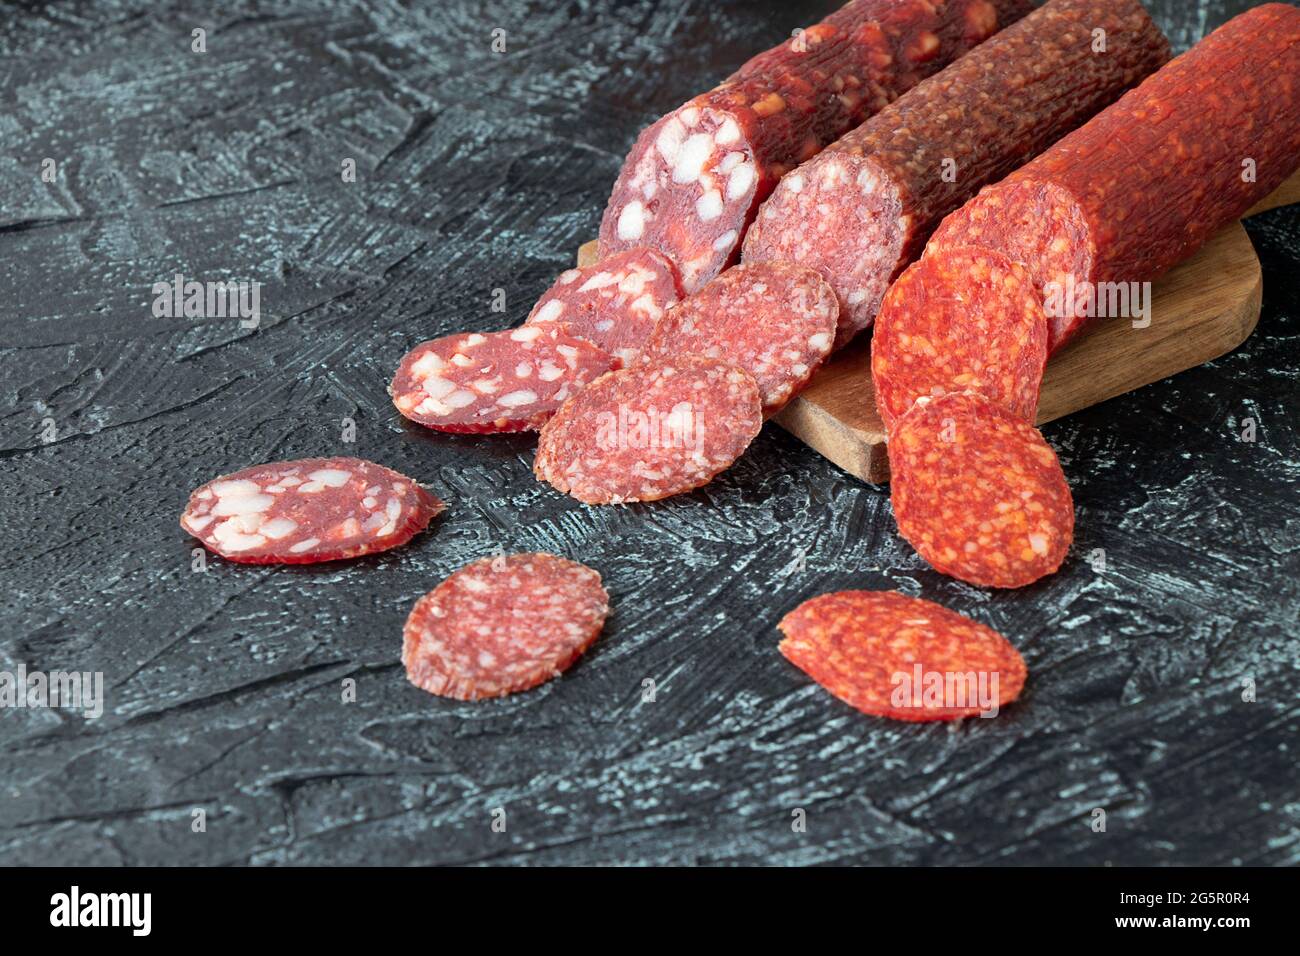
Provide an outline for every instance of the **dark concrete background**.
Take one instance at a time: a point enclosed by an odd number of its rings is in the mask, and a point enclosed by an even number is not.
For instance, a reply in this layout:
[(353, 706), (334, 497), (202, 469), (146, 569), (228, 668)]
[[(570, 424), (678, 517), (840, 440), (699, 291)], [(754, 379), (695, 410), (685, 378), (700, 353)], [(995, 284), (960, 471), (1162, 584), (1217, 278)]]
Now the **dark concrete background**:
[[(0, 301), (3, 428), (0, 432), (0, 670), (102, 670), (108, 699), (101, 720), (52, 709), (0, 711), (0, 861), (11, 863), (828, 863), (1295, 864), (1300, 857), (1300, 800), (1296, 799), (1300, 412), (1300, 213), (1280, 209), (1247, 224), (1266, 268), (1265, 306), (1257, 333), (1232, 355), (1047, 427), (1075, 490), (1076, 549), (1062, 573), (1019, 593), (983, 592), (933, 573), (895, 533), (886, 492), (854, 481), (771, 425), (739, 464), (700, 493), (651, 505), (591, 510), (532, 480), (530, 437), (456, 440), (403, 424), (384, 389), (402, 352), (434, 334), (513, 324), (594, 232), (622, 157), (640, 127), (834, 5), (710, 0), (610, 3), (237, 3), (215, 14), (183, 4), (71, 3), (4, 13), (0, 43)], [(1031, 668), (1024, 698), (996, 720), (914, 727), (861, 716), (828, 696), (777, 655), (775, 621), (804, 598), (840, 587), (898, 588), (965, 612), (1009, 635)], [(413, 600), (469, 559), (495, 550), (554, 550), (601, 570), (616, 606), (604, 637), (572, 672), (532, 693), (473, 705), (435, 699), (406, 685), (398, 659), (401, 625)], [(329, 453), (365, 456), (420, 478), (451, 504), (432, 532), (385, 556), (308, 570), (211, 564), (198, 574), (176, 519), (193, 485), (254, 462)], [(153, 318), (151, 285), (174, 275), (262, 282), (262, 323)], [(1248, 3), (1155, 0), (1148, 5), (1180, 50)], [(490, 312), (491, 289), (506, 289), (507, 315)], [(194, 27), (207, 29), (207, 53), (189, 51)], [(57, 184), (38, 178), (45, 157), (57, 161)], [(340, 162), (356, 159), (357, 183), (341, 182)], [(506, 30), (507, 53), (491, 52), (492, 29)], [(1106, 833), (1089, 829), (1095, 807), (1107, 811)], [(356, 444), (341, 441), (343, 419), (357, 421)], [(807, 833), (791, 832), (794, 809), (807, 811)], [(341, 703), (344, 679), (356, 680), (358, 701)], [(506, 833), (489, 828), (496, 807), (507, 810)], [(191, 832), (194, 809), (206, 811), (206, 833)], [(1244, 680), (1256, 682), (1258, 702), (1242, 702)], [(1238, 440), (1252, 418), (1257, 442)], [(1103, 572), (1085, 559), (1104, 548)]]

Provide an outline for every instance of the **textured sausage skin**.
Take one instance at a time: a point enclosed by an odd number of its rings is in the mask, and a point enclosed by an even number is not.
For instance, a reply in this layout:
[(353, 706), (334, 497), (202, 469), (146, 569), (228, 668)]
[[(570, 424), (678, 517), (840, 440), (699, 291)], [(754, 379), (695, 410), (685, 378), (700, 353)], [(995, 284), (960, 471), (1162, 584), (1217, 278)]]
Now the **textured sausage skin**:
[(741, 239), (756, 210), (783, 175), (920, 82), (1033, 8), (1029, 0), (855, 0), (829, 17), (749, 61), (717, 88), (698, 96), (643, 131), (624, 164), (604, 214), (600, 234), (601, 258), (635, 245), (651, 245), (677, 263), (686, 293), (692, 293), (738, 258)]
[[(1300, 163), (1300, 9), (1274, 2), (1257, 7), (1228, 22), (1089, 122), (997, 185), (988, 188), (942, 223), (929, 244), (927, 255), (950, 244), (983, 244), (1027, 265), (1037, 282), (1093, 288), (1100, 282), (1150, 282), (1191, 255), (1213, 235), (1275, 189)], [(1051, 347), (1058, 350), (1084, 326), (1086, 318), (1067, 314), (1051, 318)], [(1242, 178), (1247, 162), (1254, 162), (1255, 182)]]
[[(790, 259), (820, 270), (836, 290), (843, 308), (837, 344), (842, 345), (873, 322), (886, 288), (921, 251), (939, 221), (972, 197), (983, 186), (999, 180), (1101, 110), (1169, 60), (1169, 43), (1137, 0), (1053, 0), (905, 94), (786, 177), (760, 209), (744, 243), (744, 261)], [(1095, 30), (1105, 30), (1105, 52), (1096, 50)]]

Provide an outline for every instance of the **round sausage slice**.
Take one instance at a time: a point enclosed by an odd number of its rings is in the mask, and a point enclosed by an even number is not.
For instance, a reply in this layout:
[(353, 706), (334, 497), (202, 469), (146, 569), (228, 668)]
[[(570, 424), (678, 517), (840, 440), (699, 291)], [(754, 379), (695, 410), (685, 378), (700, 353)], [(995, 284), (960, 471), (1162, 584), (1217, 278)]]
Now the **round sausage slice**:
[(785, 636), (778, 646), (783, 655), (839, 699), (868, 714), (906, 721), (951, 720), (993, 714), (1018, 697), (1028, 673), (1021, 655), (1002, 634), (939, 605), (890, 591), (843, 591), (814, 597), (786, 615), (778, 626)]
[(597, 639), (609, 610), (608, 597), (597, 572), (581, 564), (545, 552), (481, 558), (460, 569), (416, 602), (405, 625), (402, 658), (410, 682), (432, 694), (463, 700), (502, 696), (534, 687), (564, 672)]
[(733, 463), (762, 429), (760, 391), (754, 377), (743, 368), (713, 359), (688, 357), (675, 360), (655, 360), (604, 375), (567, 402), (541, 430), (534, 469), (538, 478), (588, 504), (612, 504), (655, 500), (699, 488)]
[(389, 389), (395, 405), (403, 416), (432, 429), (456, 433), (513, 432), (538, 429), (566, 399), (614, 365), (610, 354), (586, 341), (569, 335), (556, 328), (534, 325), (492, 333), (460, 333), (425, 342), (411, 350), (402, 360)]
[(195, 489), (180, 520), (181, 526), (211, 550), (232, 562), (303, 564), (349, 558), (384, 551), (407, 542), (445, 508), (445, 504), (411, 479), (376, 463), (353, 458), (337, 457), (285, 461), (253, 466), (213, 480)]
[(952, 393), (936, 399), (922, 399), (897, 421), (888, 443), (891, 471), (891, 499), (900, 532), (937, 571), (984, 587), (1017, 588), (1034, 582), (1060, 568), (1072, 541), (1074, 522), (1072, 497), (1057, 457), (1035, 428), (1018, 416), (976, 393)]

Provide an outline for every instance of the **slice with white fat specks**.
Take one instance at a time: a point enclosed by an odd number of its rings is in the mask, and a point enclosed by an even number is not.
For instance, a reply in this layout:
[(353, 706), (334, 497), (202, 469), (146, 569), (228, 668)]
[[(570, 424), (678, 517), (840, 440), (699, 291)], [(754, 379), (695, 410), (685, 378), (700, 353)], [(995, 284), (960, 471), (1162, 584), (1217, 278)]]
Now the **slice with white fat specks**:
[(539, 428), (564, 401), (614, 365), (612, 355), (587, 341), (541, 324), (492, 333), (460, 333), (426, 342), (412, 349), (401, 362), (389, 390), (395, 405), (405, 417), (436, 430), (461, 433), (515, 432)]
[(668, 259), (652, 249), (636, 247), (614, 255), (586, 268), (566, 270), (538, 301), (529, 315), (526, 325), (545, 325), (589, 341), (614, 355), (620, 365), (631, 365), (661, 317), (682, 295), (676, 269)]
[(496, 697), (532, 688), (554, 677), (570, 666), (597, 639), (609, 610), (608, 595), (597, 572), (581, 564), (545, 552), (481, 558), (460, 569), (415, 603), (404, 628), (402, 658), (410, 682), (437, 696), (468, 700)]
[(832, 350), (840, 308), (833, 289), (816, 271), (793, 263), (767, 262), (734, 266), (668, 311), (655, 330), (645, 349), (645, 356), (665, 358), (689, 354), (730, 361), (748, 370), (758, 382), (765, 416), (775, 413), (802, 389)]
[(655, 359), (603, 376), (566, 403), (541, 431), (534, 467), (536, 476), (587, 504), (612, 504), (655, 500), (699, 488), (732, 464), (763, 426), (759, 390), (753, 375), (739, 366), (712, 359), (688, 356), (677, 359)]
[(242, 563), (311, 563), (355, 557), (385, 550), (406, 543), (446, 506), (412, 479), (369, 461), (340, 457), (278, 462), (255, 466), (212, 480), (194, 491), (180, 520), (182, 528), (227, 560)]

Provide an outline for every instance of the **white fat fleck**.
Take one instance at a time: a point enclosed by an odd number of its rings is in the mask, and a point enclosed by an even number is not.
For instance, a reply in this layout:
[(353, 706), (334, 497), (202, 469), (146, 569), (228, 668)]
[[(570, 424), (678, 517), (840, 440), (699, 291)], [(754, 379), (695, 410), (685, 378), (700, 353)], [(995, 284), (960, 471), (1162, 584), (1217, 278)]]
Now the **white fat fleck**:
[(602, 271), (591, 276), (583, 285), (579, 287), (578, 292), (585, 292), (602, 288), (618, 283), (619, 279), (618, 275), (610, 272)]
[(463, 581), (463, 585), (466, 590), (472, 591), (480, 593), (485, 592), (489, 590), (489, 586), (486, 582), (474, 577), (465, 577)]
[(226, 551), (233, 552), (247, 550), (261, 546), (266, 543), (266, 538), (260, 534), (249, 534), (241, 531), (237, 519), (231, 519), (217, 525), (213, 530), (212, 537)]
[(298, 542), (290, 547), (289, 551), (293, 553), (300, 553), (308, 550), (320, 544), (320, 538), (312, 537)]
[(686, 130), (679, 118), (673, 117), (664, 123), (656, 138), (656, 147), (663, 158), (670, 165), (674, 163), (686, 134)]
[(244, 496), (258, 493), (261, 489), (257, 482), (246, 479), (213, 482), (211, 489), (219, 498), (230, 495)]
[(736, 241), (738, 234), (736, 230), (729, 230), (717, 238), (711, 246), (716, 251), (722, 251), (731, 247)]
[(372, 509), (376, 507), (377, 503), (377, 499), (372, 495), (368, 495), (362, 499), (362, 506), (368, 509)]
[(474, 360), (463, 353), (457, 352), (451, 357), (451, 362), (457, 366), (463, 368), (469, 367), (474, 364)]
[(276, 500), (274, 496), (260, 493), (239, 495), (228, 495), (221, 498), (212, 510), (212, 514), (219, 517), (247, 514), (257, 514), (268, 510)]
[(560, 284), (568, 285), (580, 277), (581, 273), (580, 269), (571, 269), (564, 272), (558, 277), (557, 282)]
[(401, 515), (401, 502), (396, 498), (389, 498), (385, 507), (385, 513), (390, 521), (395, 521)]
[(469, 383), (470, 389), (481, 395), (489, 395), (494, 394), (498, 391), (501, 384), (501, 377), (487, 379), (489, 378), (479, 379)]
[(442, 358), (431, 350), (422, 354), (411, 366), (411, 373), (418, 378), (425, 377), (443, 368), (446, 364)]
[(696, 211), (699, 218), (703, 221), (707, 222), (717, 218), (722, 214), (724, 207), (721, 195), (718, 190), (712, 189), (700, 196), (696, 203)]
[(516, 365), (515, 374), (517, 378), (524, 379), (531, 377), (533, 370), (532, 364), (528, 362), (521, 362)]
[(430, 397), (434, 399), (441, 399), (456, 389), (457, 385), (450, 380), (435, 376), (431, 376), (423, 381), (421, 386), (424, 392)]
[(620, 279), (618, 286), (620, 293), (635, 296), (640, 294), (644, 289), (647, 283), (653, 278), (653, 274), (647, 270), (639, 268), (633, 268)]
[(352, 473), (346, 470), (325, 468), (310, 472), (307, 477), (311, 480), (320, 482), (329, 487), (335, 488), (342, 487), (352, 478)]
[(678, 184), (687, 184), (697, 181), (714, 148), (713, 139), (708, 134), (698, 133), (690, 136), (684, 142), (673, 166), (673, 181)]
[(570, 366), (576, 366), (577, 350), (575, 347), (566, 345), (558, 345), (556, 348), (557, 353), (563, 357)]
[(1048, 540), (1046, 536), (1040, 533), (1029, 533), (1028, 538), (1031, 549), (1037, 554), (1043, 556), (1047, 555), (1049, 548)]
[(214, 520), (214, 516), (209, 514), (201, 517), (191, 516), (187, 515), (185, 521), (187, 528), (193, 532), (197, 532), (201, 531)]
[(518, 342), (528, 342), (536, 340), (544, 331), (534, 326), (522, 326), (511, 331), (510, 336), (510, 340)]
[(487, 341), (484, 335), (477, 333), (473, 333), (465, 337), (461, 344), (467, 347), (474, 347)]
[(689, 126), (695, 126), (699, 121), (701, 113), (698, 107), (689, 107), (682, 110), (679, 114), (683, 123)]
[(528, 390), (518, 390), (507, 394), (498, 399), (497, 405), (507, 408), (513, 408), (533, 403), (537, 401), (537, 396), (535, 392)]
[(820, 332), (809, 337), (808, 342), (809, 347), (818, 352), (829, 349), (831, 342), (831, 338), (828, 333)]
[(728, 153), (717, 166), (717, 171), (722, 174), (727, 174), (745, 159), (745, 153), (738, 151), (734, 151)]
[[(651, 294), (647, 293), (640, 296), (631, 302), (628, 307), (630, 311), (643, 315), (656, 320), (663, 315), (663, 310), (659, 308), (654, 298)], [(612, 326), (612, 322), (607, 324)]]
[(784, 179), (783, 184), (789, 191), (797, 194), (802, 190), (804, 183), (802, 176), (798, 174), (791, 174)]
[(200, 500), (205, 500), (209, 499), (214, 495), (210, 488), (203, 488), (195, 493), (195, 497)]
[(278, 482), (278, 484), (287, 488), (290, 487), (294, 487), (302, 483), (303, 479), (292, 475), (282, 477)]
[(551, 382), (559, 379), (564, 376), (566, 370), (549, 360), (545, 360), (541, 365), (539, 372), (539, 377), (542, 382)]
[(564, 303), (557, 299), (552, 299), (542, 306), (534, 316), (533, 321), (542, 323), (554, 321), (564, 312)]
[(458, 389), (443, 399), (442, 404), (452, 409), (457, 409), (466, 407), (475, 403), (478, 397), (474, 392), (464, 389)]
[(638, 200), (626, 205), (619, 215), (617, 223), (617, 234), (618, 238), (625, 241), (639, 239), (643, 234), (647, 217), (643, 206)]
[(293, 532), (298, 527), (298, 523), (287, 517), (279, 517), (262, 523), (259, 529), (260, 533), (272, 539), (279, 539)]
[(726, 145), (737, 141), (740, 137), (740, 130), (738, 125), (733, 118), (728, 117), (720, 126), (714, 136), (716, 142), (722, 145)]
[(741, 163), (732, 171), (728, 180), (727, 191), (727, 199), (733, 201), (739, 199), (747, 194), (753, 186), (755, 179), (755, 166), (750, 163)]

